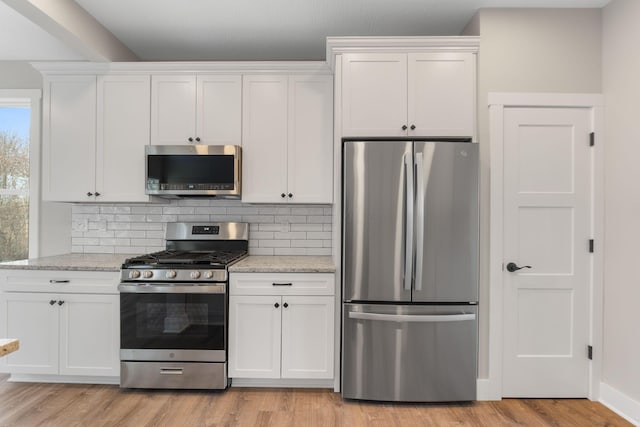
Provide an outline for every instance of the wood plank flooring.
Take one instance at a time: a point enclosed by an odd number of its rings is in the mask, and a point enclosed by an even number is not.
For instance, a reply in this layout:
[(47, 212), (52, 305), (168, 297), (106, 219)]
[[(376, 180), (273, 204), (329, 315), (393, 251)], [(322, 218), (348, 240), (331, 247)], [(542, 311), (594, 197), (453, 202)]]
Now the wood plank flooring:
[(477, 402), (466, 404), (390, 404), (368, 403), (341, 400), (340, 395), (329, 390), (307, 389), (278, 389), (232, 388), (224, 392), (119, 390), (118, 386), (27, 383), (9, 383), (6, 375), (0, 375), (0, 426), (154, 426), (349, 426), (491, 426), (632, 426), (601, 404), (583, 399), (508, 399), (497, 402)]

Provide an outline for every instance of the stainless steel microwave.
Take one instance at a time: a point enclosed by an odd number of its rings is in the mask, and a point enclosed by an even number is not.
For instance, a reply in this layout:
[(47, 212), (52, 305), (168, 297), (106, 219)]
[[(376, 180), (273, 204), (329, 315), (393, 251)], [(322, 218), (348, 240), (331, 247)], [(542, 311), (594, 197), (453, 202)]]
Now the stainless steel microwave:
[(145, 147), (146, 167), (146, 194), (172, 198), (190, 196), (207, 196), (228, 199), (239, 199), (241, 195), (241, 147), (236, 145), (150, 145)]

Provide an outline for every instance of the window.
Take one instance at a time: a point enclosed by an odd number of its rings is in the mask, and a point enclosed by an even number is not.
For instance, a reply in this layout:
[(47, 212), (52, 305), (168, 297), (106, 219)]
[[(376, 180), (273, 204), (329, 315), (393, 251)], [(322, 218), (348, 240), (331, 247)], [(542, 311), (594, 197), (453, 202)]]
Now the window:
[[(33, 173), (33, 166), (39, 164), (31, 157), (39, 151), (33, 148), (39, 144), (31, 144), (32, 140), (38, 141), (38, 131), (32, 132), (36, 126), (30, 126), (34, 121), (34, 113), (39, 112), (39, 103), (36, 107), (36, 112), (32, 111), (33, 91), (12, 91), (0, 90), (0, 262), (27, 258), (31, 255), (35, 255), (37, 238), (37, 196), (37, 172)], [(35, 132), (37, 138), (32, 138)]]

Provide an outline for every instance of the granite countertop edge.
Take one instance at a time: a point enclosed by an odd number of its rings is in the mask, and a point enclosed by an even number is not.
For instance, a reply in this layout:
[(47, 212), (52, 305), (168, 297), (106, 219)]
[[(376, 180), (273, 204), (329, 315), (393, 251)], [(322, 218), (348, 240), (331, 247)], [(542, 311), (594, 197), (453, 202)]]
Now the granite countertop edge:
[(53, 270), (76, 271), (95, 271), (118, 272), (124, 260), (131, 257), (137, 256), (139, 254), (106, 254), (94, 253), (90, 254), (73, 253), (67, 254), (50, 256), (0, 263), (0, 269), (33, 270)]
[[(67, 254), (43, 257), (0, 263), (0, 269), (33, 270), (95, 271), (118, 272), (124, 260), (140, 254), (89, 254), (73, 253)], [(315, 273), (334, 273), (336, 269), (331, 256), (255, 256), (251, 255), (228, 267), (230, 272), (287, 273), (302, 273), (306, 272)]]
[(249, 273), (253, 272), (262, 273), (334, 273), (336, 269), (331, 256), (249, 256), (230, 266), (229, 273)]

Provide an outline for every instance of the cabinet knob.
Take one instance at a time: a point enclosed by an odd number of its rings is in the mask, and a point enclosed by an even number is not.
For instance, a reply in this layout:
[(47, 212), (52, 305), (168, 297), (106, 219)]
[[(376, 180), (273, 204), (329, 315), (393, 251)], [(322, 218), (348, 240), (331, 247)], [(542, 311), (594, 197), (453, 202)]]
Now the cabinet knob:
[(288, 193), (288, 197), (291, 198), (293, 197), (293, 194), (292, 193)]
[(101, 193), (97, 192), (95, 194), (96, 198), (97, 197), (101, 195)]
[(279, 308), (280, 304), (279, 306), (279, 303), (276, 302), (274, 305), (275, 308)]
[(416, 128), (416, 126), (412, 124), (410, 127), (411, 130), (415, 130)]
[(189, 142), (193, 142), (195, 140), (191, 137), (189, 137), (188, 140)]
[(287, 308), (288, 307), (288, 303), (286, 301), (283, 305), (284, 308)]
[(90, 197), (94, 195), (93, 194), (92, 192), (87, 192), (86, 195)]
[(60, 300), (62, 301), (58, 301), (58, 305), (60, 306), (64, 304), (66, 302), (64, 301)]
[(403, 131), (407, 130), (407, 125), (403, 125), (402, 128)]
[(50, 305), (54, 305), (57, 301), (53, 300), (50, 300), (49, 303)]
[(286, 194), (285, 193), (281, 193), (281, 197), (284, 198), (286, 197)]
[(200, 137), (196, 137), (195, 139), (198, 143), (199, 142), (201, 141)]

